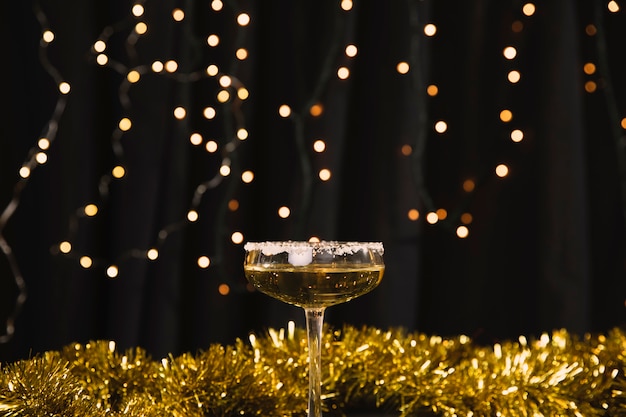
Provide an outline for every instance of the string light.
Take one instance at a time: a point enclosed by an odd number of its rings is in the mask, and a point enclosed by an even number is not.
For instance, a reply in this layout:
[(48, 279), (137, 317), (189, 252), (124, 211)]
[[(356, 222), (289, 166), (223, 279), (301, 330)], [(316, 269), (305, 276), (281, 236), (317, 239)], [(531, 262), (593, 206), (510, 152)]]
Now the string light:
[(313, 144), (313, 150), (318, 153), (321, 153), (325, 151), (326, 147), (326, 145), (324, 141), (320, 139), (317, 139)]
[(437, 29), (436, 25), (432, 23), (429, 23), (424, 26), (424, 34), (429, 37), (435, 36), (436, 32), (437, 34)]
[(446, 132), (448, 127), (446, 122), (442, 120), (436, 122), (434, 128), (437, 133), (441, 134)]
[(403, 61), (397, 64), (396, 69), (399, 74), (407, 74), (409, 71), (410, 67), (408, 63)]
[(278, 209), (278, 216), (283, 219), (290, 217), (291, 211), (288, 207), (284, 206), (283, 206)]
[[(204, 76), (215, 77), (222, 90), (217, 92), (216, 101), (221, 104), (232, 103), (234, 112), (240, 113), (239, 102), (247, 99), (250, 93), (241, 82), (231, 74), (221, 73), (217, 65), (213, 64), (208, 65), (205, 70), (183, 74), (178, 72), (179, 64), (174, 58), (163, 61), (157, 59), (148, 66), (156, 74), (176, 74), (178, 81), (197, 80)], [(232, 170), (229, 154), (236, 151), (238, 142), (246, 140), (249, 136), (248, 130), (243, 125), (244, 119), (238, 114), (239, 125), (233, 135), (233, 141), (224, 144), (222, 160), (216, 176), (197, 186), (192, 203), (192, 207), (187, 211), (187, 222), (192, 223), (197, 222), (199, 218), (197, 207), (206, 191), (217, 186), (225, 176), (229, 176)], [(105, 29), (93, 45), (92, 52), (95, 57), (95, 62), (102, 66), (107, 66), (125, 75), (126, 81), (131, 84), (141, 83), (143, 67), (128, 68), (108, 58), (104, 53), (108, 48), (107, 41), (116, 30), (112, 26)], [(128, 117), (123, 117), (118, 121), (117, 130), (112, 136), (114, 149), (119, 160), (123, 160), (123, 147), (121, 143), (121, 135), (131, 131), (134, 122)], [(145, 258), (154, 261), (159, 257), (158, 245), (162, 244), (172, 232), (178, 228), (174, 225), (167, 225), (158, 233), (159, 239), (156, 246), (146, 250), (144, 254)], [(218, 142), (212, 139), (205, 141), (201, 133), (195, 132), (189, 135), (189, 142), (196, 147), (203, 144), (207, 153), (215, 153), (218, 149)], [(173, 109), (173, 119), (182, 121), (188, 117), (188, 109), (183, 106), (178, 106)], [(135, 35), (139, 36), (148, 33), (148, 24), (144, 21), (138, 21), (133, 28)], [(219, 115), (213, 106), (206, 106), (203, 110), (203, 117), (208, 120), (213, 120)], [(117, 165), (110, 171), (113, 178), (120, 179), (125, 176), (126, 170), (122, 165)], [(240, 28), (246, 26), (252, 21), (247, 13), (238, 13), (237, 24)], [(90, 268), (94, 263), (93, 257), (86, 255), (79, 256), (79, 263), (85, 268)], [(174, 21), (181, 22), (185, 19), (185, 11), (176, 7), (171, 14)], [(220, 44), (219, 34), (211, 34), (207, 36), (207, 45), (212, 48)], [(85, 206), (84, 215), (94, 218), (98, 213), (98, 207), (94, 204)], [(106, 270), (107, 277), (118, 276), (120, 272), (119, 264), (115, 264), (115, 270), (110, 265)], [(144, 6), (134, 5), (131, 13), (138, 18), (144, 15)], [(236, 53), (239, 60), (247, 59), (247, 49), (238, 46)], [(70, 85), (62, 80), (59, 84), (59, 91), (63, 94), (69, 93)], [(214, 11), (219, 11), (224, 7), (220, 1), (212, 1), (211, 6)], [(141, 251), (131, 250), (121, 257), (140, 257)], [(248, 171), (242, 177), (242, 182), (251, 181), (255, 177)], [(68, 241), (66, 245), (59, 245), (63, 249), (68, 248), (65, 252), (59, 249), (59, 253), (69, 253), (72, 244)], [(129, 47), (134, 47), (136, 39), (131, 36), (127, 39)], [(120, 96), (122, 104), (129, 104), (128, 99)], [(43, 162), (43, 157), (39, 155), (39, 161)], [(52, 36), (46, 35), (47, 39), (52, 40)], [(31, 175), (25, 169), (24, 174)], [(235, 93), (231, 94), (231, 88)], [(106, 180), (102, 183), (107, 184)]]
[[(156, 261), (160, 255), (159, 249), (170, 234), (178, 230), (178, 224), (197, 223), (200, 217), (198, 209), (204, 193), (218, 186), (228, 176), (242, 184), (251, 184), (255, 179), (254, 171), (238, 168), (233, 157), (239, 145), (249, 139), (250, 135), (239, 105), (250, 97), (250, 92), (235, 75), (222, 70), (214, 63), (187, 73), (179, 73), (179, 63), (174, 59), (156, 60), (129, 68), (115, 60), (108, 43), (119, 30), (117, 25), (110, 25), (100, 34), (91, 47), (93, 62), (98, 66), (112, 69), (119, 73), (127, 84), (140, 84), (149, 73), (181, 82), (192, 82), (205, 78), (212, 79), (219, 88), (213, 97), (217, 106), (207, 105), (202, 110), (203, 119), (210, 121), (223, 116), (228, 111), (235, 113), (235, 126), (225, 139), (205, 139), (199, 131), (189, 134), (189, 143), (200, 151), (206, 151), (213, 158), (222, 157), (214, 176), (197, 185), (190, 206), (185, 214), (186, 221), (164, 225), (152, 247), (142, 250), (133, 249), (114, 260), (100, 260), (91, 254), (83, 254), (73, 241), (75, 231), (51, 249), (53, 253), (72, 255), (83, 269), (106, 265), (105, 272), (109, 278), (118, 277), (123, 271), (123, 260), (132, 257)], [(312, 157), (321, 158), (328, 148), (326, 139), (316, 139), (312, 143), (302, 134), (304, 121), (311, 118), (323, 118), (326, 110), (322, 99), (334, 82), (349, 80), (352, 75), (351, 61), (359, 52), (359, 47), (342, 30), (350, 25), (337, 27), (333, 43), (329, 48), (329, 57), (339, 57), (339, 61), (326, 61), (311, 95), (300, 109), (283, 104), (278, 107), (278, 116), (293, 121), (295, 141), (300, 151), (300, 165), (302, 172), (322, 182), (331, 181), (333, 176), (330, 168), (312, 169)], [(57, 106), (43, 135), (37, 141), (38, 151), (32, 152), (20, 168), (16, 197), (7, 206), (0, 216), (0, 246), (11, 249), (3, 235), (4, 227), (19, 203), (19, 192), (38, 166), (48, 162), (48, 151), (55, 139), (56, 129), (72, 87), (56, 70), (50, 71), (59, 94)], [(454, 228), (457, 237), (464, 239), (469, 236), (468, 226), (473, 220), (472, 213), (464, 212), (454, 219), (456, 210), (436, 206), (427, 195), (424, 199), (424, 217), (417, 208), (406, 209), (406, 217), (413, 223), (423, 218), (429, 224), (453, 222), (462, 223)], [(111, 135), (111, 145), (117, 158), (115, 164), (100, 182), (107, 185), (110, 177), (120, 181), (128, 175), (121, 138), (135, 127), (130, 115), (128, 98), (120, 94), (123, 115)], [(144, 19), (145, 10), (143, 4), (133, 4), (131, 14), (136, 20), (124, 46), (131, 50), (140, 38), (156, 28)], [(310, 204), (312, 186), (306, 182), (313, 178), (304, 178), (301, 205), (281, 206), (276, 214), (283, 219), (294, 217), (297, 223), (303, 224), (302, 215)], [(10, 249), (2, 249), (11, 265), (15, 281), (20, 291), (16, 304), (18, 311), (26, 295), (25, 284)], [(88, 220), (101, 214), (107, 191), (105, 186), (100, 201), (87, 204), (76, 210), (75, 216)], [(413, 57), (396, 63), (396, 72), (400, 75), (416, 76), (417, 62)], [(42, 28), (41, 45), (45, 56), (45, 47), (57, 39), (54, 32), (49, 29), (44, 15), (38, 13)], [(181, 105), (171, 109), (174, 120), (189, 122), (194, 116), (194, 110)], [(202, 35), (201, 44), (211, 51), (225, 43), (218, 33)], [(247, 27), (254, 21), (248, 13), (237, 10), (234, 14), (237, 31)], [(433, 38), (440, 30), (434, 22), (414, 28), (425, 38)], [(420, 96), (424, 94), (433, 99), (439, 95), (439, 85), (418, 83)], [(251, 52), (243, 45), (235, 45), (229, 56), (239, 61), (247, 60)], [(420, 147), (406, 144), (399, 148), (401, 157), (420, 158)], [(520, 52), (517, 45), (511, 44), (502, 49), (502, 57), (509, 61), (517, 59)], [(522, 81), (520, 70), (513, 69), (506, 72), (506, 78), (512, 86)], [(510, 140), (515, 143), (523, 142), (525, 132), (519, 128), (510, 128)], [(440, 119), (434, 121), (434, 130), (438, 135), (448, 132), (448, 121)], [(186, 17), (185, 9), (175, 8), (170, 13), (174, 22), (184, 22)], [(472, 179), (465, 179), (461, 188), (467, 194), (474, 192), (478, 184)], [(198, 268), (207, 269), (213, 264), (208, 254), (197, 257)], [(525, 3), (521, 9), (523, 16), (530, 17), (537, 13), (534, 3)], [(503, 178), (510, 174), (507, 164), (498, 164), (495, 169), (495, 177)], [(502, 109), (499, 115), (501, 123), (513, 122), (513, 110)], [(588, 62), (582, 67), (586, 76), (593, 76), (597, 73), (596, 63)], [(244, 233), (237, 231), (230, 234), (230, 242), (239, 246), (244, 240)], [(221, 0), (212, 0), (209, 7), (216, 13), (221, 12), (225, 6)], [(591, 93), (598, 89), (596, 80), (586, 79), (585, 90)], [(521, 33), (525, 25), (520, 19), (511, 23), (511, 31)], [(339, 7), (346, 13), (353, 9), (353, 1), (342, 0)], [(227, 283), (221, 283), (218, 290), (220, 294), (228, 295), (233, 287)], [(227, 205), (231, 212), (239, 209), (239, 201), (231, 197)], [(611, 1), (606, 5), (609, 12), (614, 13), (620, 10), (617, 2)], [(590, 36), (596, 36), (597, 27), (590, 23), (584, 30)], [(7, 337), (12, 334), (14, 314), (7, 322)], [(343, 16), (346, 23), (350, 17), (349, 12)], [(621, 126), (626, 130), (626, 117)]]

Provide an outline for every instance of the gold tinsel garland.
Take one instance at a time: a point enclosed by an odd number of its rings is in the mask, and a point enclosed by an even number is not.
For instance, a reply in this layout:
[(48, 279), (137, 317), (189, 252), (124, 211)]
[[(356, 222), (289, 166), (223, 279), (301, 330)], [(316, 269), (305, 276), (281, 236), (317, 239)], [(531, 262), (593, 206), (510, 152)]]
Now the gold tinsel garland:
[[(524, 338), (490, 346), (479, 346), (467, 337), (445, 338), (393, 329), (388, 331), (367, 327), (359, 329), (347, 326), (340, 330), (325, 328), (323, 344), (323, 389), (325, 413), (331, 415), (348, 415), (356, 410), (373, 410), (390, 415), (409, 416), (426, 412), (438, 416), (492, 417), (626, 416), (626, 332), (617, 328), (604, 335), (573, 336), (563, 329), (530, 341)], [(138, 348), (118, 353), (113, 342), (99, 341), (68, 346), (62, 350), (47, 352), (29, 359), (3, 365), (0, 374), (0, 416), (185, 416), (303, 416), (307, 401), (307, 343), (304, 329), (277, 330), (271, 329), (263, 336), (251, 335), (248, 343), (238, 339), (232, 346), (213, 345), (201, 352), (154, 360)]]

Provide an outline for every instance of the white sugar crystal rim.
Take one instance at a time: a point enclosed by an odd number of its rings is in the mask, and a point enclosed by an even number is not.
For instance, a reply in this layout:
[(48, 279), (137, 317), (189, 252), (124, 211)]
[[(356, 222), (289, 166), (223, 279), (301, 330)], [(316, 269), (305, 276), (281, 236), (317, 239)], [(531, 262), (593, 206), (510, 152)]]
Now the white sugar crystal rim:
[(355, 253), (361, 250), (369, 250), (379, 252), (382, 256), (384, 249), (382, 242), (350, 242), (328, 241), (315, 242), (299, 241), (266, 241), (264, 242), (247, 242), (244, 246), (244, 250), (249, 251), (256, 250), (260, 250), (264, 255), (269, 256), (285, 252), (296, 253), (310, 251), (312, 248), (314, 251), (325, 250), (331, 250), (338, 255)]

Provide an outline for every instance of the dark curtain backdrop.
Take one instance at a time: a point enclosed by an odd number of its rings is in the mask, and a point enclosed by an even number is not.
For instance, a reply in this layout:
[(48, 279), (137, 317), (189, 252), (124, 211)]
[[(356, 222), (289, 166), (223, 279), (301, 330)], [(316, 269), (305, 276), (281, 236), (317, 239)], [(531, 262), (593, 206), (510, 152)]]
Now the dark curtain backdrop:
[[(3, 110), (0, 126), (0, 332), (0, 359), (7, 361), (89, 340), (114, 339), (120, 348), (140, 346), (157, 356), (201, 349), (295, 321), (304, 326), (304, 312), (248, 290), (242, 272), (243, 246), (230, 240), (233, 232), (242, 232), (244, 240), (327, 239), (384, 241), (387, 271), (380, 288), (359, 299), (327, 310), (327, 323), (393, 327), (442, 335), (466, 334), (486, 343), (564, 328), (576, 333), (602, 331), (625, 325), (626, 309), (624, 130), (626, 126), (626, 12), (611, 12), (604, 1), (539, 1), (532, 16), (522, 13), (522, 1), (355, 1), (350, 11), (342, 10), (338, 1), (226, 1), (220, 11), (212, 10), (210, 1), (145, 1), (142, 17), (132, 17), (130, 1), (7, 2), (2, 13)], [(218, 103), (219, 81), (204, 72), (211, 63), (249, 91), (249, 98)], [(17, 174), (44, 136), (52, 139), (45, 164), (35, 164), (27, 180)], [(98, 39), (107, 39), (107, 65), (97, 65), (92, 47)], [(154, 72), (149, 67), (155, 61), (179, 63), (175, 72)], [(467, 238), (455, 235), (463, 213), (472, 214)], [(426, 213), (444, 208), (448, 216), (432, 225), (425, 220)], [(143, 21), (149, 26), (145, 35), (134, 36), (134, 24)], [(125, 77), (132, 68), (142, 73), (138, 83), (129, 83)], [(119, 164), (127, 170), (121, 179), (111, 178), (111, 169)], [(98, 206), (97, 216), (84, 216), (83, 206), (92, 203)], [(502, 179), (494, 173), (498, 164), (507, 164), (510, 173)], [(40, 43), (45, 28), (56, 34), (50, 45)], [(73, 245), (70, 254), (59, 253), (58, 243), (68, 240)], [(119, 276), (110, 279), (105, 272), (110, 263), (119, 266)], [(239, 26), (235, 20), (242, 11), (252, 18), (247, 26)], [(121, 131), (117, 125), (125, 116), (133, 122), (129, 131)], [(510, 83), (506, 77), (512, 69), (521, 72), (520, 82)], [(70, 94), (59, 94), (58, 81), (70, 82)], [(282, 118), (277, 110), (284, 104), (291, 106), (291, 117)], [(502, 56), (506, 45), (517, 48), (513, 60)], [(514, 128), (525, 133), (519, 144), (509, 138)], [(312, 151), (315, 139), (325, 140), (325, 152)], [(343, 52), (348, 43), (359, 47), (352, 59)], [(249, 132), (246, 140), (232, 139), (241, 126)], [(333, 173), (327, 182), (317, 178), (322, 167)], [(206, 106), (217, 110), (213, 120), (202, 117)], [(171, 16), (176, 7), (186, 12), (180, 23)], [(206, 43), (210, 33), (221, 37), (215, 48)], [(241, 172), (254, 171), (254, 181), (243, 183)], [(147, 260), (145, 250), (158, 248), (158, 259)], [(200, 146), (189, 143), (193, 132), (203, 135)], [(342, 81), (336, 71), (344, 65), (351, 75)], [(291, 208), (285, 220), (276, 213), (281, 205)], [(90, 268), (80, 267), (83, 254), (94, 260)], [(435, 36), (425, 36), (424, 25), (435, 24)], [(232, 168), (225, 178), (217, 172), (225, 162)], [(407, 74), (396, 71), (399, 61), (410, 64)], [(196, 265), (200, 256), (209, 256), (209, 268)], [(509, 123), (499, 118), (506, 108), (514, 115)], [(320, 103), (322, 115), (311, 116), (309, 108)], [(186, 108), (185, 118), (174, 118), (175, 107)], [(196, 222), (186, 220), (190, 208), (200, 214)], [(435, 132), (435, 122), (446, 121), (447, 131)], [(212, 139), (219, 150), (210, 154), (204, 147)], [(243, 61), (234, 57), (240, 47), (249, 53)], [(436, 95), (426, 94), (429, 84), (439, 87)], [(471, 191), (462, 188), (468, 178), (476, 185)], [(408, 218), (411, 208), (419, 211), (418, 220)], [(585, 73), (586, 62), (596, 66)]]

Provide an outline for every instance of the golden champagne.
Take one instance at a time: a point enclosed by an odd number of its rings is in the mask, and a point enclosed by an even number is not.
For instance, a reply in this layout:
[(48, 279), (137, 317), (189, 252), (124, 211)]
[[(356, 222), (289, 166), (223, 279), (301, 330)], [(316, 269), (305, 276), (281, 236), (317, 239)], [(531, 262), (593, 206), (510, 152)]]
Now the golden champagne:
[(330, 264), (311, 264), (303, 266), (296, 266), (289, 264), (271, 264), (267, 265), (253, 264), (244, 266), (244, 271), (247, 279), (259, 291), (287, 303), (302, 307), (326, 307), (345, 302), (369, 292), (379, 284), (383, 276), (384, 270), (384, 265), (368, 265), (348, 264), (341, 266)]

